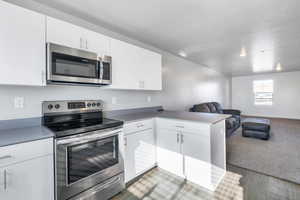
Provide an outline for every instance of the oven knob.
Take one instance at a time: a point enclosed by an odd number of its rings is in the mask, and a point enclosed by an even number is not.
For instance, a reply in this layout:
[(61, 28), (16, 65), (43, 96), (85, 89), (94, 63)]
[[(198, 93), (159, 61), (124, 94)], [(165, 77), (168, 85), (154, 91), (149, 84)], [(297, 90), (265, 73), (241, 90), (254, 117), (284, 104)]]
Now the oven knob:
[(97, 107), (100, 107), (102, 105), (99, 103), (97, 103)]
[(92, 103), (92, 106), (95, 107), (97, 105), (94, 103)]
[(55, 106), (56, 109), (59, 109), (60, 107), (59, 103), (58, 105), (57, 103)]
[(91, 107), (91, 103), (88, 103), (87, 106), (90, 107)]
[(49, 104), (48, 107), (49, 110), (52, 110), (53, 109), (53, 105), (51, 104)]

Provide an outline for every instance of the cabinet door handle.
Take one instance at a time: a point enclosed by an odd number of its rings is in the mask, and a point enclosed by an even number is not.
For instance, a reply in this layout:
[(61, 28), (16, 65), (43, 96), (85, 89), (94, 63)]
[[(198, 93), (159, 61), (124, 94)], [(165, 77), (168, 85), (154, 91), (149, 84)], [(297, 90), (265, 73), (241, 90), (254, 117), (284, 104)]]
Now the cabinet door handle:
[(42, 85), (46, 84), (45, 83), (45, 77), (46, 79), (45, 75), (45, 71), (43, 70), (42, 69), (41, 75), (42, 81)]
[(127, 146), (127, 137), (125, 137), (124, 140), (124, 146)]
[(179, 143), (179, 133), (177, 133), (177, 143)]
[(182, 133), (181, 135), (181, 142), (183, 145), (184, 141), (184, 137)]
[(86, 49), (88, 49), (88, 42), (89, 41), (85, 40), (86, 45)]
[(6, 192), (7, 188), (7, 172), (5, 168), (4, 173), (4, 189)]
[(80, 48), (84, 48), (83, 47), (82, 43), (83, 45), (83, 41), (81, 37), (80, 39)]

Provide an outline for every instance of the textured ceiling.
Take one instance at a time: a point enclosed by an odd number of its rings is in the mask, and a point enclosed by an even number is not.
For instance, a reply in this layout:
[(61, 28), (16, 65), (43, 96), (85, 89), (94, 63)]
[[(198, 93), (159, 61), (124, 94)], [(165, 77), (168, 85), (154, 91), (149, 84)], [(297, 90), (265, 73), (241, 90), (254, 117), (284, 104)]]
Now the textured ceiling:
[[(215, 69), (232, 76), (245, 75), (275, 71), (275, 67), (279, 61), (282, 67), (282, 71), (289, 71), (300, 70), (300, 0), (251, 0), (245, 1), (239, 0), (135, 0), (36, 0), (36, 1), (69, 13), (118, 32), (175, 54), (182, 52), (187, 55), (187, 59)], [(241, 47), (245, 47), (246, 57), (240, 57)]]

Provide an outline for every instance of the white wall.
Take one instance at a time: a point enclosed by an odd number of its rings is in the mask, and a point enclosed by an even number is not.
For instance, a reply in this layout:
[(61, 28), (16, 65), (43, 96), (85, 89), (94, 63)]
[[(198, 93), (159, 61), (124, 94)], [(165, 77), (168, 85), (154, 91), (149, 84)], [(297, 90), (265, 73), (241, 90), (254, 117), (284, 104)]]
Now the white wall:
[[(108, 30), (100, 26), (95, 25), (81, 19), (61, 12), (49, 7), (44, 6), (30, 0), (25, 1), (21, 0), (7, 0), (24, 7), (32, 9), (51, 16), (66, 20), (112, 37), (125, 41), (162, 53), (163, 57), (163, 91), (132, 91), (110, 90), (97, 87), (63, 86), (32, 87), (8, 86), (0, 86), (0, 120), (20, 118), (36, 117), (41, 116), (41, 102), (48, 100), (58, 100), (101, 99), (105, 101), (105, 110), (126, 109), (130, 108), (145, 107), (163, 105), (166, 109), (177, 110), (186, 110), (194, 104), (209, 101), (218, 101), (226, 107), (230, 107), (231, 100), (230, 99), (230, 83), (231, 79), (213, 70), (191, 62), (168, 53), (154, 47), (117, 33)], [(25, 105), (23, 109), (18, 109), (14, 108), (14, 97), (24, 97), (25, 101)], [(117, 104), (112, 104), (111, 97), (117, 97)], [(152, 97), (152, 102), (147, 102), (148, 95)]]
[[(300, 106), (299, 102), (300, 96), (300, 72), (299, 71), (295, 72), (274, 73), (261, 75), (249, 76), (236, 77), (232, 78), (232, 107), (236, 109), (240, 109), (244, 115), (262, 116), (271, 117), (285, 118), (296, 119), (300, 119)], [(254, 96), (252, 84), (254, 80), (274, 80), (274, 89), (273, 104), (272, 106), (254, 105)]]
[(163, 55), (163, 92), (157, 94), (157, 98), (166, 109), (177, 110), (188, 110), (192, 105), (197, 104), (204, 102), (208, 102), (213, 101), (219, 102), (226, 108), (231, 108), (231, 79), (213, 70), (201, 66), (180, 58), (179, 57)]

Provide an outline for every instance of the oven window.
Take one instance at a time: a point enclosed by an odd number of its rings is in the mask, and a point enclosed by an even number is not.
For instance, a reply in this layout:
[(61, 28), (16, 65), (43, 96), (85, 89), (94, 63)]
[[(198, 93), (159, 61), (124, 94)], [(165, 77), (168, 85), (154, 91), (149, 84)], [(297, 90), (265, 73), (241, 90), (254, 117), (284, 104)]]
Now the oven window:
[(57, 53), (52, 53), (52, 71), (53, 75), (71, 76), (74, 77), (94, 78), (98, 78), (98, 65), (96, 60), (92, 60), (73, 56)]
[(89, 176), (99, 172), (116, 164), (119, 162), (118, 153), (118, 136), (111, 137), (78, 145), (70, 146), (67, 149), (68, 166), (67, 167), (67, 179), (69, 185), (76, 182)]

